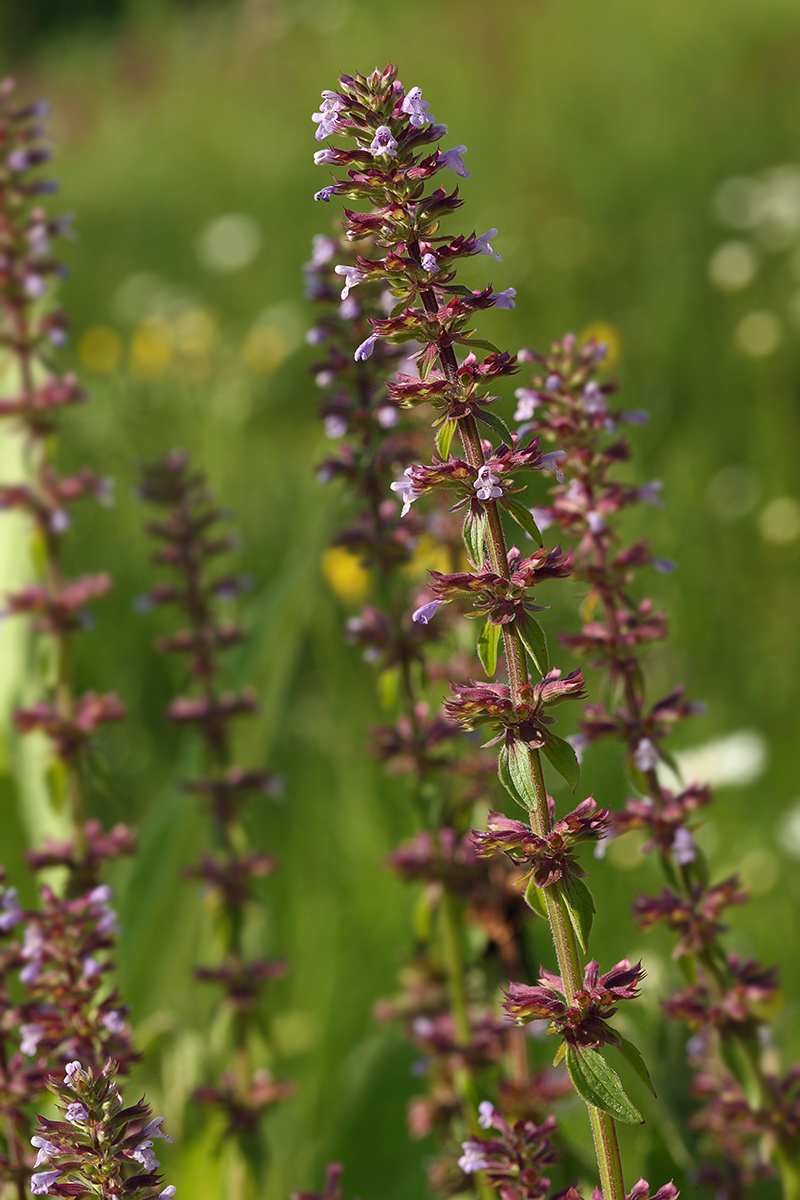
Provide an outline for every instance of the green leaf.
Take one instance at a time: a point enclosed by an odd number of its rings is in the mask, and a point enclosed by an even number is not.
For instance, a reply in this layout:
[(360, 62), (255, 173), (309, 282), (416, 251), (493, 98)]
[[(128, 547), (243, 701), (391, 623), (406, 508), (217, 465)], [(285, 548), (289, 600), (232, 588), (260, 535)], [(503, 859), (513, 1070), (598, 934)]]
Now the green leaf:
[(522, 799), (523, 806), (534, 811), (537, 807), (537, 798), (534, 783), (530, 752), (525, 744), (521, 742), (513, 742), (508, 748), (508, 767), (510, 775), (517, 793)]
[(474, 568), (479, 571), (483, 568), (484, 562), (487, 519), (484, 512), (474, 513), (470, 510), (465, 517), (462, 529), (462, 536), (471, 562)]
[(510, 496), (505, 495), (498, 501), (518, 525), (537, 543), (539, 547), (543, 547), (543, 538), (530, 512), (522, 503)]
[(436, 445), (438, 453), (443, 460), (447, 459), (449, 455), (453, 437), (458, 425), (457, 421), (447, 417), (440, 427), (436, 435)]
[(67, 768), (62, 760), (53, 758), (47, 765), (45, 775), (46, 785), (50, 801), (54, 812), (58, 814), (64, 812), (67, 788)]
[(498, 776), (501, 782), (515, 802), (525, 809), (529, 808), (524, 801), (517, 790), (510, 772), (509, 765), (509, 751), (507, 746), (503, 745), (500, 750), (498, 756)]
[(395, 706), (399, 692), (400, 678), (400, 667), (392, 666), (381, 671), (377, 680), (377, 687), (381, 708), (386, 711), (391, 709)]
[(474, 338), (468, 335), (473, 331), (469, 331), (464, 335), (456, 337), (453, 340), (470, 348), (478, 347), (496, 353), (500, 353), (499, 347), (490, 341), (485, 339)]
[(549, 669), (549, 661), (545, 636), (544, 632), (538, 622), (529, 614), (525, 613), (524, 617), (516, 620), (516, 629), (525, 648), (542, 676), (546, 674)]
[(574, 876), (569, 876), (560, 882), (559, 891), (563, 899), (574, 931), (581, 948), (585, 953), (594, 918), (595, 906), (592, 894), (588, 887), (583, 880)]
[(642, 1056), (637, 1047), (632, 1043), (618, 1034), (620, 1038), (620, 1045), (616, 1048), (640, 1079), (648, 1088), (655, 1097), (656, 1092), (646, 1065)]
[(483, 410), (478, 410), (474, 414), (477, 419), (491, 428), (503, 441), (507, 446), (512, 446), (513, 442), (512, 434), (504, 422), (497, 416), (494, 413)]
[(548, 730), (546, 734), (546, 740), (543, 751), (551, 764), (566, 781), (574, 792), (580, 777), (580, 769), (575, 752), (570, 744)]
[(557, 1067), (564, 1058), (567, 1050), (567, 1043), (563, 1040), (560, 1044), (553, 1061), (553, 1067)]
[(644, 1124), (644, 1119), (628, 1098), (617, 1075), (596, 1050), (568, 1045), (566, 1052), (567, 1068), (574, 1086), (586, 1102), (608, 1113), (617, 1120), (629, 1124)]
[(492, 624), (491, 619), (487, 619), (477, 640), (477, 653), (486, 673), (489, 678), (493, 677), (497, 669), (498, 649), (501, 631), (501, 626)]
[(533, 912), (549, 921), (549, 916), (543, 890), (537, 886), (531, 877), (526, 887), (524, 898), (526, 902)]

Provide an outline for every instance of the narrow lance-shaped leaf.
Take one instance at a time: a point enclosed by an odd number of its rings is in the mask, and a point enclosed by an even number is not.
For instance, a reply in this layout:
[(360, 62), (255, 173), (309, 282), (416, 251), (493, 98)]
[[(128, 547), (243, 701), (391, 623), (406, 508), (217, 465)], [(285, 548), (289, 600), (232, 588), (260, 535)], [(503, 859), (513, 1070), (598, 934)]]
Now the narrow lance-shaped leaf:
[(543, 889), (539, 888), (531, 878), (527, 884), (524, 896), (526, 902), (532, 911), (546, 920), (550, 921)]
[(588, 887), (583, 880), (575, 876), (569, 876), (558, 885), (560, 893), (564, 901), (573, 930), (582, 950), (586, 952), (589, 936), (591, 932), (595, 911), (595, 906), (592, 894)]
[(448, 458), (454, 434), (457, 428), (457, 422), (451, 418), (446, 418), (437, 432), (435, 440), (438, 453), (444, 461)]
[(527, 652), (542, 676), (548, 673), (549, 667), (549, 660), (544, 632), (539, 624), (529, 613), (525, 613), (523, 617), (517, 619), (515, 624), (521, 640)]
[(492, 623), (489, 619), (487, 619), (477, 641), (477, 653), (486, 673), (489, 678), (493, 677), (497, 669), (498, 649), (501, 631), (501, 627)]
[(508, 748), (508, 769), (516, 791), (522, 798), (525, 807), (531, 810), (538, 808), (530, 752), (524, 743), (515, 741)]
[(513, 438), (511, 432), (503, 421), (495, 413), (482, 410), (477, 410), (474, 415), (477, 419), (491, 428), (503, 441), (507, 446), (513, 446)]
[(471, 562), (476, 570), (482, 570), (484, 563), (487, 520), (485, 512), (474, 513), (470, 510), (466, 514), (462, 528), (462, 536)]
[(656, 1092), (646, 1065), (638, 1048), (631, 1042), (617, 1034), (620, 1039), (620, 1044), (617, 1048), (621, 1055), (651, 1092), (656, 1097)]
[(498, 756), (498, 776), (501, 782), (515, 802), (528, 811), (529, 807), (525, 802), (517, 789), (511, 774), (509, 766), (509, 751), (507, 746), (503, 745), (500, 750)]
[(498, 501), (509, 515), (539, 546), (543, 548), (543, 539), (531, 513), (524, 505), (511, 496), (505, 495)]
[(629, 1124), (644, 1124), (644, 1119), (628, 1098), (617, 1075), (596, 1050), (568, 1045), (566, 1053), (567, 1068), (574, 1086), (586, 1102), (608, 1113), (617, 1120)]
[(574, 792), (580, 778), (580, 769), (574, 749), (570, 744), (548, 730), (546, 734), (546, 740), (542, 750), (553, 767), (559, 772)]

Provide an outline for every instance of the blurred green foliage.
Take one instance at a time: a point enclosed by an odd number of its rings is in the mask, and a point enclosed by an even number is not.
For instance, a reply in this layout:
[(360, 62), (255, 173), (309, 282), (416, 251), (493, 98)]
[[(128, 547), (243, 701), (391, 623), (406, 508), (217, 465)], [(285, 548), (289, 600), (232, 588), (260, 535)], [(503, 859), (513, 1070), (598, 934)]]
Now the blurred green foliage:
[[(111, 570), (117, 583), (79, 657), (84, 684), (119, 691), (131, 709), (125, 728), (107, 734), (96, 770), (96, 802), (112, 817), (142, 824), (141, 855), (117, 880), (123, 910), (122, 985), (153, 1056), (136, 1078), (177, 1137), (164, 1168), (183, 1196), (215, 1200), (221, 1186), (213, 1140), (184, 1108), (208, 1040), (206, 999), (190, 978), (211, 934), (210, 919), (179, 873), (203, 839), (202, 817), (176, 786), (193, 751), (161, 717), (180, 679), (150, 648), (158, 618), (134, 616), (131, 600), (152, 583), (134, 488), (138, 462), (180, 443), (205, 466), (220, 497), (236, 514), (252, 589), (244, 607), (252, 636), (231, 671), (260, 690), (262, 713), (240, 731), (243, 760), (267, 763), (287, 778), (287, 804), (265, 803), (255, 825), (281, 866), (266, 886), (265, 948), (290, 958), (293, 970), (274, 990), (276, 1072), (297, 1082), (297, 1096), (273, 1114), (270, 1200), (321, 1182), (327, 1158), (343, 1158), (350, 1193), (387, 1200), (421, 1194), (420, 1163), (432, 1147), (407, 1140), (402, 1109), (415, 1088), (409, 1048), (370, 1017), (374, 998), (390, 993), (410, 935), (412, 897), (380, 865), (389, 848), (412, 827), (401, 780), (387, 780), (362, 749), (376, 710), (373, 676), (341, 639), (347, 608), (322, 581), (319, 560), (343, 515), (336, 491), (316, 484), (312, 467), (323, 451), (303, 331), (313, 320), (303, 302), (301, 269), (315, 232), (328, 231), (335, 212), (310, 200), (328, 176), (313, 164), (312, 109), (340, 71), (367, 70), (392, 58), (468, 151), (461, 230), (497, 228), (502, 265), (480, 258), (470, 265), (473, 281), (517, 288), (516, 311), (486, 314), (480, 328), (503, 347), (542, 347), (565, 331), (604, 321), (618, 335), (624, 404), (653, 414), (636, 439), (635, 479), (663, 478), (666, 507), (631, 519), (680, 570), (645, 582), (672, 617), (673, 641), (653, 659), (654, 696), (682, 680), (710, 711), (679, 734), (687, 746), (747, 728), (767, 740), (767, 770), (749, 786), (723, 788), (702, 835), (719, 877), (741, 867), (755, 900), (735, 915), (734, 950), (780, 963), (787, 999), (777, 1023), (782, 1050), (800, 1056), (800, 970), (791, 933), (800, 917), (800, 788), (797, 781), (799, 545), (790, 525), (798, 498), (799, 336), (791, 315), (793, 242), (775, 247), (720, 225), (711, 202), (722, 182), (800, 158), (800, 14), (792, 0), (673, 1), (669, 4), (444, 0), (386, 8), (367, 0), (261, 0), (184, 11), (106, 3), (96, 11), (116, 24), (72, 33), (62, 22), (30, 57), (31, 37), (14, 13), (48, 13), (44, 5), (8, 9), (1, 57), (29, 93), (52, 100), (62, 206), (78, 213), (64, 297), (75, 326), (67, 361), (82, 371), (93, 399), (70, 419), (62, 454), (118, 478), (116, 508), (80, 513), (70, 550), (82, 570)], [(650, 974), (637, 1032), (663, 1101), (687, 1112), (682, 1044), (659, 1024), (656, 993), (677, 979), (665, 939), (635, 933), (626, 912), (634, 892), (659, 886), (652, 868), (624, 841), (592, 871), (599, 905), (592, 950), (603, 963), (643, 953)], [(688, 1159), (686, 1134), (636, 1092), (649, 1121), (643, 1132), (623, 1131), (631, 1178), (680, 1179)], [(749, 286), (723, 293), (710, 284), (707, 264), (722, 242), (745, 237), (761, 266)], [(586, 763), (580, 791), (612, 804), (625, 798), (615, 749), (603, 746)], [(10, 774), (0, 780), (5, 859), (18, 864), (24, 826)], [(778, 340), (768, 353), (742, 352), (741, 321), (754, 311), (777, 318)], [(552, 588), (551, 630), (577, 625), (575, 600)], [(788, 498), (778, 531), (764, 513), (772, 501)]]

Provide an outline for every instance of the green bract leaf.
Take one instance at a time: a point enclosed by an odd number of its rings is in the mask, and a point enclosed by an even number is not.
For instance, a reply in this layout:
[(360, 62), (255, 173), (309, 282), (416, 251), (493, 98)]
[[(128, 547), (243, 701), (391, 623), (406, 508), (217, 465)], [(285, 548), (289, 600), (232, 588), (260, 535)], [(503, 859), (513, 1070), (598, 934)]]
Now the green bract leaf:
[(568, 1045), (566, 1052), (567, 1067), (574, 1086), (586, 1102), (606, 1112), (619, 1121), (630, 1124), (643, 1124), (644, 1119), (628, 1098), (617, 1075), (596, 1050)]
[(462, 528), (462, 536), (471, 562), (474, 568), (479, 571), (483, 569), (484, 562), (487, 519), (484, 511), (477, 514), (469, 510), (465, 518)]
[(492, 412), (481, 410), (476, 410), (474, 415), (479, 420), (491, 428), (503, 441), (507, 446), (513, 446), (513, 438), (508, 428), (502, 420)]
[(636, 1046), (628, 1040), (617, 1034), (620, 1038), (620, 1044), (617, 1048), (621, 1055), (651, 1092), (656, 1097), (656, 1092), (646, 1065), (641, 1054)]
[(515, 802), (524, 808), (528, 808), (524, 801), (517, 790), (510, 772), (509, 763), (509, 751), (507, 746), (503, 745), (500, 750), (498, 756), (498, 776), (501, 782)]
[(570, 744), (548, 730), (546, 734), (546, 742), (542, 750), (552, 765), (566, 781), (574, 792), (580, 777), (580, 769), (575, 752)]
[(553, 1067), (557, 1067), (564, 1058), (567, 1050), (567, 1043), (563, 1040), (559, 1046), (553, 1061)]
[(543, 538), (529, 510), (520, 502), (511, 496), (505, 495), (498, 501), (517, 524), (537, 543), (539, 547), (543, 547)]
[(524, 898), (526, 902), (533, 912), (549, 921), (549, 917), (543, 890), (536, 885), (531, 877), (526, 887)]
[(493, 343), (485, 339), (480, 339), (469, 336), (470, 330), (465, 334), (452, 340), (471, 348), (478, 347), (498, 354), (501, 353), (500, 349)]
[(558, 887), (565, 904), (576, 938), (585, 953), (593, 922), (594, 914), (596, 910), (592, 894), (588, 887), (581, 879), (574, 876), (570, 876), (560, 881)]
[(534, 811), (537, 807), (537, 801), (534, 783), (530, 752), (527, 746), (521, 742), (513, 742), (508, 748), (508, 769), (515, 788), (525, 807)]
[(498, 649), (501, 630), (500, 625), (495, 625), (487, 618), (477, 642), (477, 653), (486, 673), (489, 678), (493, 677), (497, 669)]
[(458, 422), (451, 418), (447, 418), (440, 427), (436, 435), (436, 445), (438, 453), (443, 460), (447, 460), (452, 442), (454, 434), (457, 428)]
[(549, 667), (549, 661), (545, 636), (544, 632), (538, 622), (529, 614), (525, 613), (524, 617), (516, 619), (516, 629), (525, 648), (542, 676), (548, 673)]

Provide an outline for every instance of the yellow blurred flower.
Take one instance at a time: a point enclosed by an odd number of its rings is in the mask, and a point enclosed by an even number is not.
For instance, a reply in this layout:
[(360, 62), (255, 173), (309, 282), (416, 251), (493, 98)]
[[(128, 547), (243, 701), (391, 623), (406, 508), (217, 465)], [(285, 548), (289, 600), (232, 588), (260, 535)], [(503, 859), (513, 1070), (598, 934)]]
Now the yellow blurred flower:
[(247, 367), (257, 373), (267, 374), (276, 371), (287, 357), (289, 352), (289, 347), (286, 335), (283, 330), (273, 325), (266, 324), (254, 326), (246, 338), (242, 350), (242, 357)]
[(370, 578), (369, 571), (363, 566), (359, 558), (344, 547), (336, 546), (326, 550), (322, 557), (322, 574), (326, 582), (339, 598), (350, 603), (355, 603), (364, 599), (369, 592)]
[(419, 539), (415, 552), (406, 569), (414, 576), (427, 576), (428, 570), (436, 570), (446, 573), (453, 569), (448, 548), (429, 535), (422, 535)]
[(97, 326), (89, 329), (81, 337), (78, 344), (78, 353), (82, 363), (90, 370), (97, 372), (108, 372), (114, 370), (118, 365), (121, 357), (122, 349), (121, 339), (114, 329), (106, 326)]
[(607, 354), (602, 363), (606, 366), (613, 366), (619, 359), (622, 347), (621, 339), (618, 329), (609, 323), (600, 321), (595, 321), (586, 326), (582, 332), (579, 339), (582, 345), (592, 339), (607, 346)]
[(143, 321), (135, 330), (131, 344), (129, 362), (131, 372), (139, 379), (149, 381), (159, 378), (169, 367), (172, 357), (175, 338), (171, 325), (163, 318), (155, 317)]

